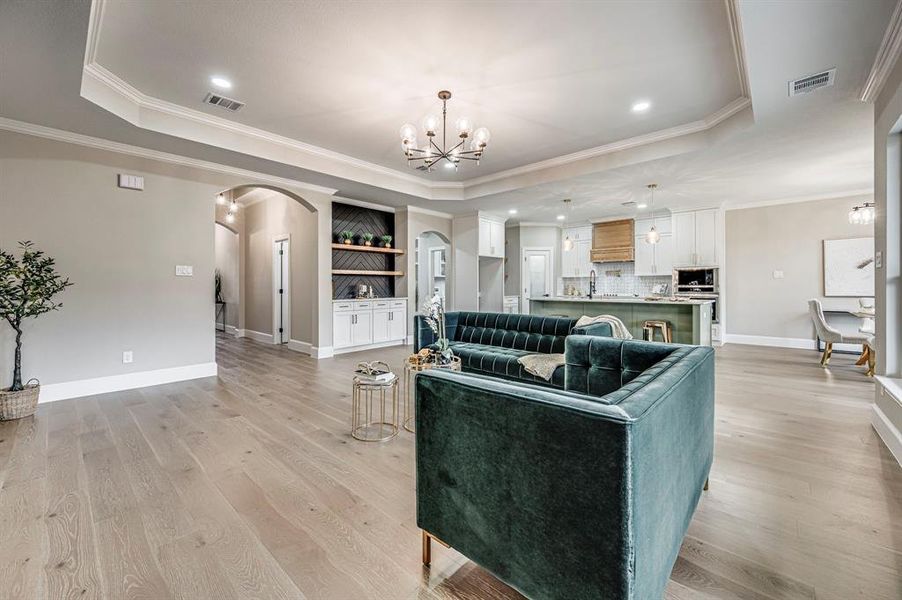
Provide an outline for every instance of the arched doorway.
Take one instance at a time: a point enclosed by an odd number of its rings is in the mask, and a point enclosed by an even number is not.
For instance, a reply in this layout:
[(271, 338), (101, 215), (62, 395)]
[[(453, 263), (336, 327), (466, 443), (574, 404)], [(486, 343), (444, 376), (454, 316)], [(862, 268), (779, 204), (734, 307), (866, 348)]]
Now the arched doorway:
[(416, 255), (415, 292), (415, 298), (416, 312), (419, 312), (424, 302), (430, 298), (437, 295), (441, 298), (444, 306), (449, 306), (451, 276), (451, 247), (450, 240), (442, 233), (435, 231), (425, 231), (416, 237), (415, 246)]

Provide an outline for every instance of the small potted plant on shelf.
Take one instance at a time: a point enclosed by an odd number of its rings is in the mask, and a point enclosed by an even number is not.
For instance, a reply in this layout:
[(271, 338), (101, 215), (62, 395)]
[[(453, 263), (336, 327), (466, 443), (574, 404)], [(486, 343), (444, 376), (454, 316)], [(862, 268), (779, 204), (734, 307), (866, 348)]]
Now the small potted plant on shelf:
[(62, 308), (62, 303), (54, 302), (53, 297), (72, 284), (56, 272), (54, 259), (45, 255), (42, 251), (33, 249), (32, 242), (20, 242), (21, 258), (0, 249), (0, 317), (6, 320), (15, 332), (15, 347), (12, 385), (7, 389), (0, 390), (0, 420), (23, 418), (35, 414), (41, 385), (37, 379), (31, 379), (23, 385), (21, 359), (22, 349), (23, 321)]
[(339, 232), (339, 238), (343, 244), (348, 245), (352, 245), (354, 236), (354, 232), (347, 230)]
[(382, 246), (386, 248), (391, 248), (391, 244), (393, 239), (393, 236), (389, 235), (384, 235), (380, 236), (380, 238), (381, 243), (382, 241)]
[(361, 237), (364, 246), (372, 246), (373, 239), (375, 238), (374, 234), (370, 233), (362, 233)]

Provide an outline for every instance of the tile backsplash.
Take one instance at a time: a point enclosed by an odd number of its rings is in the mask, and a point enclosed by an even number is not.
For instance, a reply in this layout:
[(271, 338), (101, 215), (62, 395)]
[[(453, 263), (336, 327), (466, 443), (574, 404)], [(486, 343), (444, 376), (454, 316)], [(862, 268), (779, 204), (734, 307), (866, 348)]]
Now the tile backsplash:
[[(637, 294), (641, 296), (650, 295), (654, 286), (661, 283), (666, 283), (669, 287), (672, 281), (670, 276), (645, 276), (639, 277), (634, 274), (634, 263), (630, 262), (621, 263), (595, 263), (591, 266), (597, 273), (596, 293), (601, 294)], [(564, 290), (567, 285), (577, 286), (581, 293), (588, 293), (589, 277), (578, 277), (576, 278), (559, 278), (557, 294), (563, 294)], [(613, 272), (619, 272), (619, 277), (614, 275), (607, 275)]]

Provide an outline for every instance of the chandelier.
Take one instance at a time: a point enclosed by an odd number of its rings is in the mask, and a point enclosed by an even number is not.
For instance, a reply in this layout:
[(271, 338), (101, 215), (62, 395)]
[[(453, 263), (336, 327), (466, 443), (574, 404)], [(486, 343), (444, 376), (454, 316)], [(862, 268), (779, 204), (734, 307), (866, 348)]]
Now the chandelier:
[(645, 235), (645, 242), (651, 244), (657, 244), (660, 240), (660, 234), (656, 228), (656, 217), (654, 211), (654, 192), (658, 184), (652, 183), (645, 186), (651, 191), (651, 202), (650, 204), (652, 216), (652, 225), (649, 231)]
[(875, 206), (873, 202), (864, 202), (863, 204), (854, 206), (849, 212), (848, 218), (850, 224), (855, 224), (868, 225), (874, 222), (875, 214)]
[[(230, 223), (234, 223), (239, 206), (234, 197), (233, 196), (229, 202), (228, 201), (229, 207), (228, 211), (225, 217), (226, 222)], [(225, 205), (227, 202), (224, 194), (220, 192), (217, 196), (217, 204), (221, 205)]]
[(416, 126), (408, 123), (401, 127), (400, 132), (403, 150), (409, 165), (430, 172), (437, 163), (444, 161), (445, 167), (457, 170), (460, 160), (476, 161), (477, 166), (490, 139), (490, 131), (483, 126), (474, 131), (472, 121), (466, 117), (461, 117), (456, 120), (455, 127), (459, 141), (451, 140), (452, 147), (448, 145), (447, 102), (452, 96), (451, 91), (443, 90), (438, 92), (438, 97), (442, 102), (442, 116), (441, 121), (442, 145), (438, 145), (435, 140), (439, 123), (438, 117), (431, 114), (423, 119), (422, 126), (427, 138), (423, 148), (418, 145)]

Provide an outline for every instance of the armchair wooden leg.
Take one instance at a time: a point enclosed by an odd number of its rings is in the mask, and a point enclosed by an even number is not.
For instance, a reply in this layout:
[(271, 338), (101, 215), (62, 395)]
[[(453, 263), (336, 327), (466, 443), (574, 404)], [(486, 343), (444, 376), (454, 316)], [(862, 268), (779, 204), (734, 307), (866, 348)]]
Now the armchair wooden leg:
[(865, 365), (868, 361), (870, 350), (869, 346), (865, 343), (862, 348), (862, 352), (859, 358), (855, 364), (857, 366)]
[(825, 342), (825, 348), (820, 362), (821, 366), (827, 366), (832, 355), (832, 350), (833, 342)]
[(703, 487), (703, 491), (708, 491), (709, 487), (709, 478), (706, 478), (706, 480)]
[(425, 567), (430, 567), (431, 563), (431, 537), (426, 531), (422, 531), (422, 562)]

